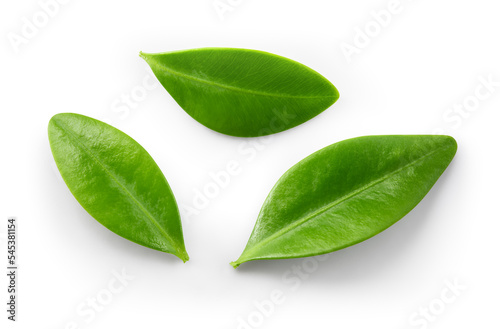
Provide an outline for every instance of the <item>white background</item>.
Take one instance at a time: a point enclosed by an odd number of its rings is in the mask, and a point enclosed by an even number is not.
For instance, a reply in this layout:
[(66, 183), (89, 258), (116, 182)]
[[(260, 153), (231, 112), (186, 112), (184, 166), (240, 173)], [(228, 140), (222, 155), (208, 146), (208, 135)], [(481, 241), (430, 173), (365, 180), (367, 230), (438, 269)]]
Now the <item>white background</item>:
[[(270, 1), (233, 0), (232, 10), (218, 15), (213, 0), (67, 1), (45, 22), (38, 0), (2, 1), (0, 8), (1, 210), (1, 259), (5, 259), (6, 217), (17, 216), (19, 223), (19, 315), (15, 325), (5, 320), (6, 276), (1, 274), (1, 328), (238, 328), (238, 318), (255, 321), (262, 328), (441, 328), (498, 328), (500, 273), (498, 262), (500, 220), (498, 214), (498, 134), (500, 86), (472, 107), (481, 78), (500, 82), (499, 4), (492, 0), (401, 1), (390, 21), (381, 28), (370, 13), (388, 9), (391, 0), (327, 1), (274, 0)], [(333, 253), (296, 286), (282, 279), (295, 266), (304, 266), (304, 259), (252, 262), (235, 270), (228, 264), (242, 252), (264, 199), (278, 178), (291, 166), (317, 149), (347, 138), (373, 134), (425, 134), (440, 131), (455, 137), (460, 147), (455, 160), (428, 195), (408, 216), (380, 235), (358, 245)], [(173, 256), (138, 246), (108, 231), (85, 212), (64, 185), (53, 162), (46, 131), (50, 116), (62, 112), (76, 112), (100, 119), (128, 133), (149, 151), (168, 179), (180, 206), (193, 206), (194, 194), (212, 181), (209, 173), (222, 171), (230, 161), (237, 161), (242, 171), (195, 215), (182, 214), (184, 234), (191, 260), (185, 264)], [(139, 51), (159, 52), (210, 46), (238, 47), (264, 50), (302, 62), (326, 76), (340, 90), (341, 99), (321, 115), (298, 127), (265, 139), (239, 139), (215, 133), (190, 118), (157, 83), (144, 94), (143, 81), (154, 82), (148, 66), (138, 55)], [(285, 300), (268, 316), (258, 315), (255, 303), (269, 299), (273, 290), (282, 290)], [(121, 291), (110, 294), (108, 285), (122, 269), (133, 278)], [(106, 304), (92, 317), (88, 301), (97, 297)], [(23, 35), (23, 26), (38, 18), (39, 32)], [(356, 43), (360, 48), (348, 59), (340, 47)], [(371, 28), (369, 40), (360, 44), (358, 29)], [(461, 286), (457, 297), (446, 287), (455, 281)], [(417, 314), (430, 307), (431, 322)], [(121, 97), (132, 94), (133, 105), (124, 104)], [(469, 110), (452, 112), (466, 100)], [(13, 36), (25, 38), (22, 44), (13, 46)]]

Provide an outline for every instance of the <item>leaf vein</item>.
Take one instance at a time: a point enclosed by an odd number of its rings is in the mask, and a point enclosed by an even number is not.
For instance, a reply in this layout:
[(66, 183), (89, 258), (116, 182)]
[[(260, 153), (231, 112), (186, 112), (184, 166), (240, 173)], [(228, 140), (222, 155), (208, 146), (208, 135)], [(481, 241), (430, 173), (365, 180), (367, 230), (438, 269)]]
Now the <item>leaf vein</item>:
[(309, 99), (332, 98), (336, 98), (335, 95), (308, 96), (294, 95), (275, 93), (269, 93), (261, 91), (254, 90), (242, 88), (221, 83), (204, 79), (183, 73), (172, 69), (167, 67), (168, 66), (158, 64), (158, 61), (154, 60), (155, 65), (161, 69), (179, 77), (190, 80), (213, 86), (230, 90), (243, 93), (263, 96), (272, 97), (292, 98), (303, 99)]

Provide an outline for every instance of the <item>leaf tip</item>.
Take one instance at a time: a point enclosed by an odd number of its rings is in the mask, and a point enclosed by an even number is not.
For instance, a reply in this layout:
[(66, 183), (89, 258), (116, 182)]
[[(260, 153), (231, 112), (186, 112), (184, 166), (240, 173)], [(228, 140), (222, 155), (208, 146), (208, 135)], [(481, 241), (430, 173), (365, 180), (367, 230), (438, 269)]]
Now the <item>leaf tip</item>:
[(48, 127), (49, 137), (50, 140), (51, 133), (56, 127), (60, 125), (61, 121), (64, 121), (67, 116), (73, 114), (71, 113), (57, 113), (51, 117), (48, 123)]
[(332, 87), (332, 92), (334, 100), (333, 104), (334, 103), (340, 98), (340, 93), (338, 89), (330, 82), (330, 83)]
[(54, 123), (65, 114), (63, 113), (58, 113), (54, 115), (53, 115), (49, 121), (49, 125)]
[(447, 145), (449, 149), (451, 149), (453, 156), (455, 155), (458, 149), (458, 144), (455, 138), (451, 136), (447, 135), (439, 135), (445, 142)]
[(150, 54), (145, 53), (141, 51), (139, 52), (139, 56), (147, 62), (149, 58)]
[(458, 148), (458, 145), (456, 139), (454, 137), (447, 135), (445, 136), (447, 137), (450, 144), (451, 145), (456, 149)]
[(58, 113), (52, 116), (50, 120), (49, 119), (49, 124), (54, 123), (58, 121), (65, 121), (71, 118), (80, 117), (86, 117), (84, 116), (79, 114), (68, 112), (61, 112), (63, 113)]
[(185, 251), (181, 251), (177, 254), (175, 255), (183, 261), (183, 263), (186, 263), (190, 258), (186, 251), (184, 250)]

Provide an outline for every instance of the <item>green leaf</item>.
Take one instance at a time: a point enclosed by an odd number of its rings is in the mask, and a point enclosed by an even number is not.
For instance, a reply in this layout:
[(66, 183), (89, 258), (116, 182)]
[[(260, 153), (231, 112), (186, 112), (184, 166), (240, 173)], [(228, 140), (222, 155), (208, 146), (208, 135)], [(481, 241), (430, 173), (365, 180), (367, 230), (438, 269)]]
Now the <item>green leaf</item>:
[(272, 259), (306, 257), (332, 252), (361, 242), (383, 231), (395, 223), (415, 207), (428, 192), (453, 159), (457, 149), (456, 141), (450, 136), (368, 136), (346, 140), (326, 147), (312, 154), (295, 165), (280, 178), (265, 201), (245, 250), (237, 261), (231, 263), (235, 268), (244, 262), (261, 259)]
[(139, 53), (145, 59), (162, 85), (188, 114), (203, 125), (218, 132), (229, 135), (243, 137), (253, 137), (267, 135), (289, 129), (305, 122), (314, 117), (332, 105), (339, 97), (338, 91), (327, 79), (308, 67), (286, 58), (261, 51), (229, 48), (204, 48), (155, 54)]
[(115, 233), (131, 241), (147, 247), (176, 255), (185, 262), (189, 258), (185, 249), (179, 213), (174, 196), (167, 181), (158, 166), (145, 149), (129, 136), (117, 129), (100, 121), (81, 115), (69, 113), (63, 113), (53, 116), (49, 123), (48, 132), (51, 149), (56, 163), (63, 178), (73, 195), (88, 213), (103, 225)]

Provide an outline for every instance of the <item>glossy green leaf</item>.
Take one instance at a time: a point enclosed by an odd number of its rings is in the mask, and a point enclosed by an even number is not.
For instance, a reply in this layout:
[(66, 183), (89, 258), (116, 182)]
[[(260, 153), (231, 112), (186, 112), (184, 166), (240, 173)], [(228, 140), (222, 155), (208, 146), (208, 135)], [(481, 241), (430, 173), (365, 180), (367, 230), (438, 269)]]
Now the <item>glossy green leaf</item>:
[(54, 115), (49, 123), (48, 133), (51, 149), (60, 173), (73, 195), (88, 213), (103, 225), (115, 233), (131, 241), (147, 247), (176, 255), (185, 262), (189, 259), (185, 249), (179, 212), (174, 196), (166, 179), (155, 162), (145, 149), (129, 136), (115, 128), (100, 121), (81, 115), (68, 113)]
[(450, 136), (366, 136), (347, 140), (331, 145), (316, 152), (296, 164), (279, 179), (267, 198), (260, 212), (254, 229), (246, 247), (239, 259), (231, 264), (236, 267), (245, 262), (253, 260), (305, 257), (328, 253), (359, 243), (387, 229), (414, 208), (428, 192), (453, 159), (457, 149), (456, 141)]
[(262, 51), (228, 48), (204, 48), (155, 54), (146, 54), (141, 52), (141, 56), (145, 59), (160, 82), (176, 101), (189, 115), (202, 124), (218, 132), (238, 137), (255, 137), (280, 132), (296, 126), (314, 117), (332, 105), (340, 97), (337, 89), (325, 78), (310, 68), (292, 60)]

